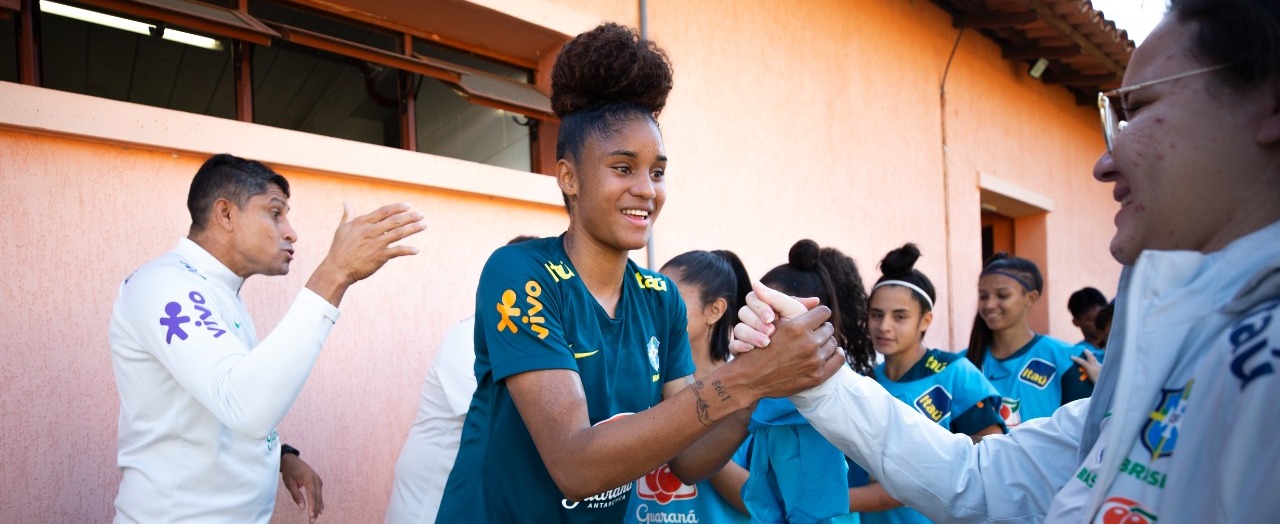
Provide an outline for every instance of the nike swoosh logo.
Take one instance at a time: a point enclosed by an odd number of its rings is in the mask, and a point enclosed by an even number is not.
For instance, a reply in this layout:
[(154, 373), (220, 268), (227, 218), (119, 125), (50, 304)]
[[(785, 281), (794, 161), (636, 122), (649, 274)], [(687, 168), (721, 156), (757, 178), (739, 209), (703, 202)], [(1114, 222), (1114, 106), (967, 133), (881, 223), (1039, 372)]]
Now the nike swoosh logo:
[(582, 353), (577, 352), (573, 353), (575, 359), (579, 359), (588, 357), (593, 355), (599, 352), (599, 350), (588, 352), (580, 352)]

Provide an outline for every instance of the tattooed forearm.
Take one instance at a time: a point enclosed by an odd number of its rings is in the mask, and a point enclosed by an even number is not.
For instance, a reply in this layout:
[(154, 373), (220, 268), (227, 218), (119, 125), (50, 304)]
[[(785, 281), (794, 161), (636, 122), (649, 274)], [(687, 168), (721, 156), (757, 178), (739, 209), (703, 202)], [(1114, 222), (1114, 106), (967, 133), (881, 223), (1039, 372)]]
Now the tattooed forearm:
[(722, 402), (728, 401), (732, 398), (729, 394), (724, 386), (719, 379), (712, 382), (712, 386), (720, 400)]
[(702, 391), (706, 385), (699, 380), (694, 382), (691, 387), (696, 399), (696, 412), (699, 420), (705, 427), (709, 427), (713, 424), (709, 411), (709, 404), (702, 398)]

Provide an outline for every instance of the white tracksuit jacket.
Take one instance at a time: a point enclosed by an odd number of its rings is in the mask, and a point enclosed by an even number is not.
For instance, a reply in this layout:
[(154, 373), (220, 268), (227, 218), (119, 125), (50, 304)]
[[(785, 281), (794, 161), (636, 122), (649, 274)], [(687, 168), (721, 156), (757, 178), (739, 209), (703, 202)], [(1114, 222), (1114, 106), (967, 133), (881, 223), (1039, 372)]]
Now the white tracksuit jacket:
[(1280, 347), (1280, 221), (1240, 239), (1214, 254), (1148, 251), (1122, 273), (1108, 360), (1093, 397), (1064, 405), (1050, 417), (1023, 423), (1004, 436), (990, 436), (973, 446), (967, 436), (951, 434), (892, 397), (873, 380), (844, 369), (821, 386), (792, 397), (800, 412), (827, 438), (880, 481), (890, 494), (939, 522), (1022, 522), (1183, 523), (1280, 523)]
[(238, 294), (243, 281), (204, 249), (184, 238), (175, 249), (141, 267), (123, 282), (110, 320), (109, 341), (120, 402), (118, 464), (123, 476), (115, 503), (115, 523), (171, 523), (186, 522), (267, 523), (273, 511), (279, 476), (280, 449), (275, 429), (300, 392), (338, 315), (338, 309), (305, 287), (275, 329), (259, 344), (250, 316)]

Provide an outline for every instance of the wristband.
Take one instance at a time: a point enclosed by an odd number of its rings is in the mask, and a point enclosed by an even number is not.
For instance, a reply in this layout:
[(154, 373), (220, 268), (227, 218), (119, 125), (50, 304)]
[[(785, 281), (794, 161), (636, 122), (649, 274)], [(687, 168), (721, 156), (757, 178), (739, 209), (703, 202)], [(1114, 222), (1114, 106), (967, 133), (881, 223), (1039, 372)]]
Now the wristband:
[(281, 444), (281, 456), (287, 454), (291, 454), (295, 456), (300, 457), (300, 452), (298, 449), (291, 446), (287, 444)]

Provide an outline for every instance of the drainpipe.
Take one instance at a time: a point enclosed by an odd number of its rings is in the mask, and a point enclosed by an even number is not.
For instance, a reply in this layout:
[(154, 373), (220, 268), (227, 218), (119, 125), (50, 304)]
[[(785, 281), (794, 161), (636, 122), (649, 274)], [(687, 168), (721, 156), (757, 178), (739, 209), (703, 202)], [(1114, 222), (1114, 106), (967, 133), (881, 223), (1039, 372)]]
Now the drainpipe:
[[(648, 40), (647, 0), (639, 0), (639, 26), (640, 36), (642, 40)], [(653, 226), (651, 226), (648, 239), (646, 246), (646, 267), (653, 270), (656, 266), (654, 248), (655, 239)]]
[(942, 177), (944, 205), (944, 215), (947, 287), (947, 314), (951, 347), (956, 347), (956, 326), (958, 322), (954, 315), (954, 282), (953, 269), (954, 263), (952, 249), (953, 240), (951, 218), (952, 214), (949, 184), (949, 172), (947, 130), (947, 109), (946, 84), (950, 68), (965, 30), (965, 24), (961, 24), (961, 28), (957, 36), (944, 70), (940, 85), (940, 114)]

